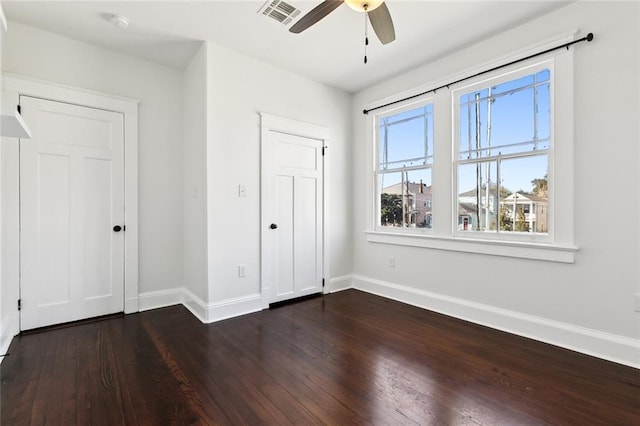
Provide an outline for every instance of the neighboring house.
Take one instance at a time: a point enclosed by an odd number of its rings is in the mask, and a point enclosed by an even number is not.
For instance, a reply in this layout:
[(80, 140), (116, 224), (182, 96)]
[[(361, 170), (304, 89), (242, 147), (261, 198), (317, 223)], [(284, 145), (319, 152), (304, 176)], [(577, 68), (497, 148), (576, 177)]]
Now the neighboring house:
[(540, 196), (515, 192), (502, 200), (500, 200), (500, 206), (505, 208), (505, 214), (512, 220), (518, 220), (518, 214), (524, 215), (524, 220), (528, 223), (528, 228), (530, 232), (540, 232), (538, 233), (548, 232), (548, 221), (547, 217), (548, 203), (548, 198)]
[[(404, 184), (399, 183), (383, 188), (382, 193), (404, 196), (402, 205), (404, 218), (403, 223), (408, 227), (416, 227), (431, 228), (432, 224), (432, 187), (421, 182), (419, 183), (408, 182)], [(382, 225), (395, 225), (393, 224), (385, 223)], [(399, 220), (397, 225), (400, 225)]]
[(478, 192), (474, 189), (459, 194), (458, 201), (458, 230), (485, 230), (495, 229), (497, 213), (501, 212), (512, 223), (520, 221), (526, 222), (528, 231), (541, 233), (548, 232), (548, 221), (547, 217), (548, 201), (546, 197), (516, 192), (498, 200), (495, 194), (495, 188), (488, 190), (482, 189)]
[[(495, 187), (490, 187), (488, 192), (486, 188), (482, 188), (478, 191), (474, 189), (458, 194), (458, 230), (469, 230), (490, 229), (491, 223), (495, 224), (496, 216), (498, 210), (496, 192)], [(478, 221), (482, 225), (478, 227)]]
[(474, 225), (477, 221), (477, 203), (469, 203), (467, 202), (463, 203), (459, 202), (458, 209), (458, 230), (471, 230), (475, 229)]

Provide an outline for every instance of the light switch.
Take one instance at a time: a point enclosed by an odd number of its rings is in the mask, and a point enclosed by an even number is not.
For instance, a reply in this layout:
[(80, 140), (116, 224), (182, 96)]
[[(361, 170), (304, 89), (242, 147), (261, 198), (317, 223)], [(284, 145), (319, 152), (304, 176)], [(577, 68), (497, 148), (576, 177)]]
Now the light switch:
[(246, 186), (247, 185), (239, 185), (238, 188), (238, 196), (243, 198), (247, 196), (246, 191), (247, 191)]

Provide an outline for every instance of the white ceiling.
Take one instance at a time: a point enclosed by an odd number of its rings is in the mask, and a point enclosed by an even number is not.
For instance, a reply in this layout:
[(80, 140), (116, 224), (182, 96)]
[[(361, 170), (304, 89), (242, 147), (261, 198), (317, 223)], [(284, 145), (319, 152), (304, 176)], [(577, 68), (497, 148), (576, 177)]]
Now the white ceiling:
[[(346, 91), (354, 92), (398, 73), (439, 58), (447, 54), (564, 6), (570, 1), (547, 0), (471, 1), (388, 0), (387, 4), (396, 27), (396, 41), (383, 47), (371, 32), (367, 65), (363, 63), (364, 16), (343, 5), (317, 24), (301, 34), (288, 33), (288, 27), (257, 13), (264, 2), (246, 0), (224, 1), (217, 0), (201, 1), (180, 0), (166, 1), (20, 1), (3, 0), (2, 5), (8, 20), (18, 22), (174, 67), (184, 68), (202, 40), (208, 40)], [(106, 18), (115, 13), (129, 17), (131, 24), (127, 30), (117, 29)], [(306, 13), (322, 0), (286, 0)]]

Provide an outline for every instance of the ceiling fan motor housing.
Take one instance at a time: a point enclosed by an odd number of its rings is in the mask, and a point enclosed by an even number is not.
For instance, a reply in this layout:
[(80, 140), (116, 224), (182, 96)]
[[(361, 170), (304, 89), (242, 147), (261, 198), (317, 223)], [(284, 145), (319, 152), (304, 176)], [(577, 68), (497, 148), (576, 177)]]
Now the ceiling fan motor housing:
[(375, 9), (381, 5), (385, 0), (344, 0), (347, 5), (354, 10), (361, 12), (369, 12)]

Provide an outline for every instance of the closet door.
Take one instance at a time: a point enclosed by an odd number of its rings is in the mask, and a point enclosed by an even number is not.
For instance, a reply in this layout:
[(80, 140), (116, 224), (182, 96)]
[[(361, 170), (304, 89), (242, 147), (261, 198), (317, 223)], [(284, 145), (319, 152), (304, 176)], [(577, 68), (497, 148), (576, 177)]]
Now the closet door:
[(124, 287), (124, 117), (119, 113), (23, 96), (20, 100), (22, 115), (32, 131), (32, 139), (20, 140), (20, 215), (21, 329), (25, 330), (123, 311)]

